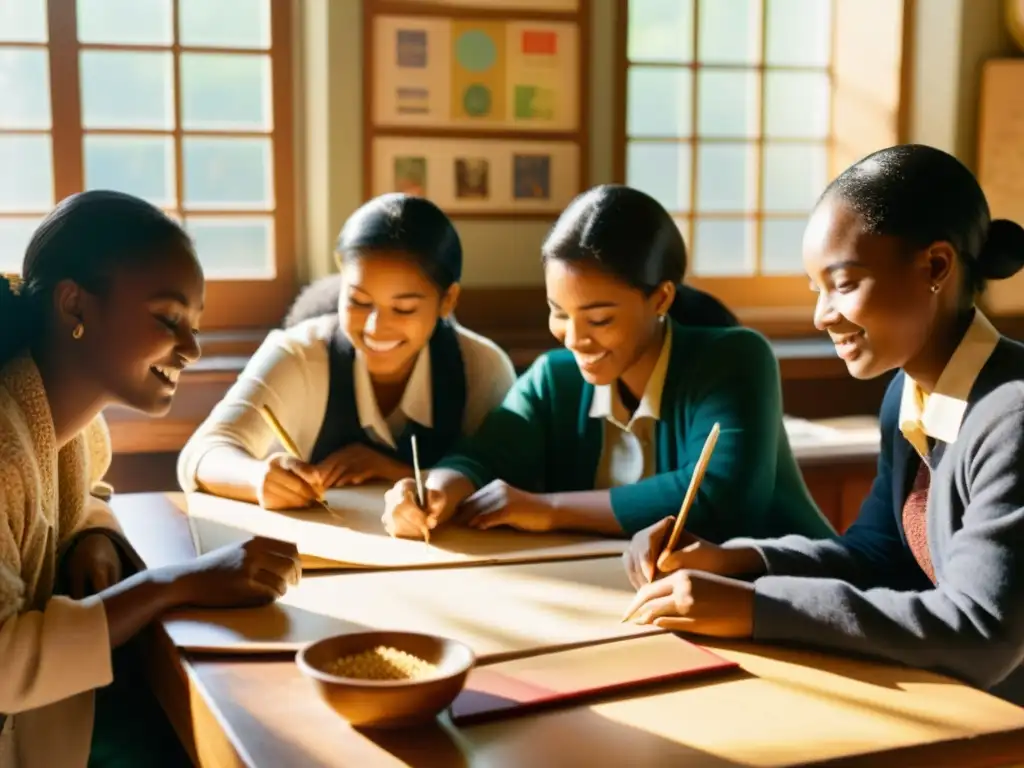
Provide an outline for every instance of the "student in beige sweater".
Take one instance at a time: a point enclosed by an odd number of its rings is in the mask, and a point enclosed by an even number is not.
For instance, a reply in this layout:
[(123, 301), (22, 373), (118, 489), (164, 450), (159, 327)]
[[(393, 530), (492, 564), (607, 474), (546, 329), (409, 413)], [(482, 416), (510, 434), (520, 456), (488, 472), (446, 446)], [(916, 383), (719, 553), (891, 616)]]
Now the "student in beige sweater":
[[(120, 193), (94, 191), (67, 198), (43, 222), (28, 245), (21, 277), (0, 277), (0, 540), (0, 762), (3, 768), (74, 768), (113, 764), (158, 766), (168, 764), (157, 754), (125, 754), (116, 747), (126, 728), (93, 734), (94, 690), (112, 683), (112, 651), (165, 611), (183, 605), (224, 606), (260, 604), (282, 595), (299, 570), (295, 546), (259, 539), (203, 556), (184, 566), (129, 574), (138, 560), (119, 533), (109, 509), (89, 491), (109, 465), (110, 449), (100, 411), (117, 402), (157, 416), (168, 411), (181, 370), (200, 356), (195, 332), (203, 302), (204, 278), (188, 237), (179, 226), (150, 204)], [(57, 594), (65, 583), (72, 594)]]

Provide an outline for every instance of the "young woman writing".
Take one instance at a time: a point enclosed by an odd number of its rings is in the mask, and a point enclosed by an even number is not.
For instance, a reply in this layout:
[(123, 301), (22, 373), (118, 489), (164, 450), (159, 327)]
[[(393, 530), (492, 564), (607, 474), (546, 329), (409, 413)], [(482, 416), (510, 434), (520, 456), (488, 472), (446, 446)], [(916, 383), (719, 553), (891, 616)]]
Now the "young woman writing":
[[(390, 193), (372, 200), (354, 213), (343, 227), (337, 245), (343, 287), (334, 313), (315, 317), (270, 334), (229, 392), (183, 449), (178, 462), (181, 487), (256, 502), (269, 509), (301, 508), (318, 499), (325, 488), (374, 480), (396, 481), (412, 474), (411, 436), (416, 435), (422, 464), (430, 467), (462, 436), (473, 432), (487, 413), (501, 401), (515, 377), (510, 360), (494, 343), (456, 324), (452, 314), (458, 300), (463, 253), (456, 230), (442, 211), (425, 199)], [(259, 410), (268, 405), (299, 448), (301, 460), (282, 453)]]
[(412, 483), (400, 482), (387, 494), (384, 524), (394, 535), (416, 537), (445, 522), (459, 510), (470, 525), (484, 529), (500, 525), (535, 531), (571, 529), (614, 535), (630, 534), (678, 509), (702, 447), (714, 423), (721, 424), (721, 436), (690, 516), (692, 528), (715, 540), (756, 531), (827, 536), (832, 531), (809, 497), (783, 431), (778, 367), (772, 351), (762, 336), (743, 328), (687, 326), (678, 289), (686, 268), (686, 249), (675, 222), (652, 197), (625, 186), (601, 186), (578, 197), (560, 217), (542, 248), (551, 334), (567, 349), (545, 354), (518, 381), (501, 406), (489, 415), (480, 429), (429, 472), (427, 509), (418, 508)]
[[(831, 337), (853, 377), (872, 378), (897, 369), (880, 412), (882, 440), (876, 480), (855, 524), (839, 539), (824, 541), (795, 536), (765, 541), (736, 541), (723, 548), (690, 537), (684, 549), (660, 565), (672, 575), (647, 584), (656, 571), (650, 549), (670, 520), (635, 537), (626, 565), (639, 589), (635, 606), (638, 620), (699, 633), (811, 644), (939, 670), (1024, 705), (1024, 470), (1024, 345), (1001, 337), (974, 304), (987, 279), (1007, 278), (1024, 267), (1024, 229), (1010, 220), (991, 220), (984, 194), (972, 174), (952, 156), (933, 148), (911, 144), (878, 151), (846, 170), (826, 190), (810, 220), (804, 239), (804, 265), (819, 296), (814, 323)], [(762, 577), (752, 583), (726, 577)]]
[[(24, 768), (85, 765), (92, 748), (92, 765), (105, 765), (100, 755), (139, 765), (158, 764), (152, 754), (125, 754), (121, 746), (141, 743), (139, 733), (125, 733), (123, 721), (102, 719), (115, 727), (93, 734), (93, 690), (109, 685), (114, 675), (112, 652), (166, 610), (187, 605), (224, 607), (257, 604), (275, 599), (300, 572), (294, 545), (260, 539), (205, 555), (185, 566), (128, 574), (136, 561), (105, 504), (89, 492), (110, 464), (109, 440), (99, 412), (115, 402), (158, 416), (169, 409), (180, 371), (200, 355), (194, 332), (202, 309), (204, 279), (188, 237), (178, 225), (147, 203), (120, 193), (93, 191), (66, 199), (43, 221), (27, 248), (21, 277), (0, 277), (0, 514), (0, 744), (0, 765)], [(57, 583), (69, 584), (71, 596), (55, 595)]]

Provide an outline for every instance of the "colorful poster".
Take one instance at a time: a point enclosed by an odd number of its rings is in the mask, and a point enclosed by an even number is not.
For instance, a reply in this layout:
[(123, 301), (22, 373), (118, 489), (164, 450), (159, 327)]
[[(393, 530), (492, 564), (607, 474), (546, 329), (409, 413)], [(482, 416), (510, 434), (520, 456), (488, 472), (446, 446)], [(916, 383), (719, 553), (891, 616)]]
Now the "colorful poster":
[(506, 32), (509, 51), (510, 106), (517, 126), (534, 126), (548, 130), (576, 128), (578, 113), (578, 70), (568, 63), (577, 61), (578, 49), (575, 27), (570, 25), (526, 22), (507, 23)]
[(461, 157), (455, 159), (455, 197), (461, 200), (487, 200), (489, 196), (489, 172), (490, 164), (487, 158), (480, 157), (466, 158)]
[(451, 116), (453, 120), (468, 119), (475, 121), (504, 122), (506, 110), (505, 23), (492, 21), (482, 22), (457, 20), (452, 22), (452, 41), (453, 49), (451, 78), (452, 110)]
[(394, 171), (392, 190), (397, 192), (401, 192), (409, 195), (423, 197), (427, 195), (427, 161), (425, 157), (419, 156), (395, 156), (393, 165)]
[(513, 158), (513, 195), (516, 200), (549, 200), (551, 196), (551, 156), (546, 154), (515, 154)]
[(432, 125), (450, 121), (450, 21), (443, 19), (408, 17), (377, 17), (374, 40), (376, 56), (372, 96), (374, 104), (374, 119), (377, 124), (418, 125)]
[(580, 160), (579, 145), (572, 141), (550, 141), (482, 139), (378, 137), (373, 140), (373, 177), (369, 195), (398, 191), (427, 196), (450, 214), (473, 214), (504, 213), (558, 215), (580, 190)]
[(530, 130), (543, 131), (574, 131), (579, 129), (579, 26), (569, 22), (533, 22), (385, 16), (375, 17), (373, 92), (373, 122), (378, 126), (399, 126)]

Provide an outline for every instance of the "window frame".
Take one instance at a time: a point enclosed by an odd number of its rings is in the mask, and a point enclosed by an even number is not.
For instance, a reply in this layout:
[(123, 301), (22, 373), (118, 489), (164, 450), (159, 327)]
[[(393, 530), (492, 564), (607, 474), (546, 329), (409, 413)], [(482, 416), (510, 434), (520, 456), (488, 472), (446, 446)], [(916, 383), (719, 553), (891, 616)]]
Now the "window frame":
[[(810, 289), (808, 278), (801, 274), (759, 274), (743, 276), (699, 276), (690, 274), (686, 279), (687, 284), (711, 293), (729, 306), (743, 322), (776, 337), (803, 336), (814, 333), (812, 317), (816, 296)], [(615, 89), (619, 100), (613, 127), (613, 179), (618, 183), (627, 183), (627, 153), (631, 138), (628, 131), (629, 70), (633, 64), (629, 58), (629, 0), (616, 0), (616, 17), (614, 47)], [(905, 141), (909, 122), (908, 95), (911, 72), (914, 0), (902, 0), (903, 25), (900, 54), (900, 97), (896, 116), (895, 137), (897, 142)], [(834, 122), (835, 107), (837, 34), (840, 0), (829, 0), (832, 4), (832, 47), (827, 70), (832, 91), (829, 108), (829, 128), (825, 143), (829, 180), (837, 173), (836, 158), (839, 149)], [(769, 71), (789, 71), (791, 67), (768, 65), (762, 60), (758, 64), (736, 65), (736, 70), (761, 72), (758, 136), (741, 140), (762, 149), (765, 143), (764, 126), (766, 112), (764, 108), (765, 81), (764, 74)], [(759, 223), (766, 218), (787, 218), (763, 215), (763, 160), (761, 156), (754, 207), (734, 216)], [(694, 224), (697, 218), (715, 219), (715, 214), (702, 216), (691, 208), (685, 214), (684, 236), (688, 249), (692, 249)], [(672, 68), (686, 68), (697, 74), (701, 67), (694, 39), (695, 60), (691, 64), (663, 65)], [(762, 255), (762, 230), (758, 225), (755, 229), (756, 262), (759, 268)], [(767, 27), (762, 13), (760, 34), (762, 53), (765, 47)], [(697, 18), (700, 0), (694, 0), (694, 38), (700, 33)], [(700, 139), (695, 130), (692, 136), (682, 140), (697, 148)], [(691, 187), (698, 172), (695, 158), (691, 163)], [(697, 100), (696, 77), (692, 97)], [(770, 0), (761, 0), (763, 8)]]
[[(295, 158), (293, 91), (293, 0), (268, 0), (270, 15), (270, 47), (250, 49), (181, 45), (178, 39), (179, 0), (170, 0), (173, 23), (173, 42), (169, 45), (80, 43), (77, 34), (77, 0), (47, 0), (48, 41), (4, 43), (4, 47), (46, 49), (48, 61), (51, 116), (50, 128), (4, 131), (10, 135), (50, 135), (53, 163), (53, 193), (55, 203), (84, 189), (84, 138), (87, 133), (141, 136), (168, 136), (174, 139), (175, 190), (179, 207), (182, 203), (183, 165), (183, 139), (184, 134), (246, 136), (247, 131), (185, 131), (181, 124), (180, 57), (182, 52), (268, 56), (271, 68), (270, 88), (272, 128), (264, 134), (271, 140), (272, 206), (251, 212), (240, 210), (202, 210), (202, 216), (223, 215), (242, 218), (248, 215), (269, 216), (273, 223), (274, 277), (267, 279), (207, 279), (203, 329), (267, 328), (280, 322), (297, 288), (297, 256)], [(173, 128), (168, 130), (126, 129), (87, 131), (83, 125), (80, 85), (80, 54), (81, 50), (167, 51), (173, 55)], [(37, 214), (29, 211), (8, 211), (5, 218)]]

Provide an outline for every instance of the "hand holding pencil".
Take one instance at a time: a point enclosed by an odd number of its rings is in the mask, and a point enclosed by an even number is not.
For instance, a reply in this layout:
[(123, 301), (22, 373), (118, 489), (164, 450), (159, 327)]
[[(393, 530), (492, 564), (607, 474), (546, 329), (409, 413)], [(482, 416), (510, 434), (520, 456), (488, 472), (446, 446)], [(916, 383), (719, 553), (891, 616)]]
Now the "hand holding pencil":
[(411, 441), (414, 477), (401, 480), (385, 494), (385, 511), (381, 519), (388, 534), (397, 538), (420, 538), (429, 543), (431, 530), (437, 525), (438, 513), (444, 509), (446, 499), (442, 491), (426, 489), (419, 458), (418, 443), (414, 434)]
[(311, 466), (302, 460), (298, 447), (268, 406), (263, 406), (259, 413), (287, 453), (271, 455), (263, 464), (262, 474), (257, 481), (255, 490), (260, 505), (268, 509), (279, 510), (304, 508), (316, 503), (326, 507), (319, 473)]
[[(635, 588), (654, 581), (658, 575), (685, 567), (699, 569), (704, 560), (700, 555), (695, 553), (699, 540), (687, 533), (684, 529), (688, 514), (693, 505), (720, 434), (720, 426), (716, 423), (712, 428), (697, 461), (678, 515), (665, 518), (634, 536), (624, 556), (624, 563), (631, 582)], [(683, 548), (678, 550), (681, 543)]]

